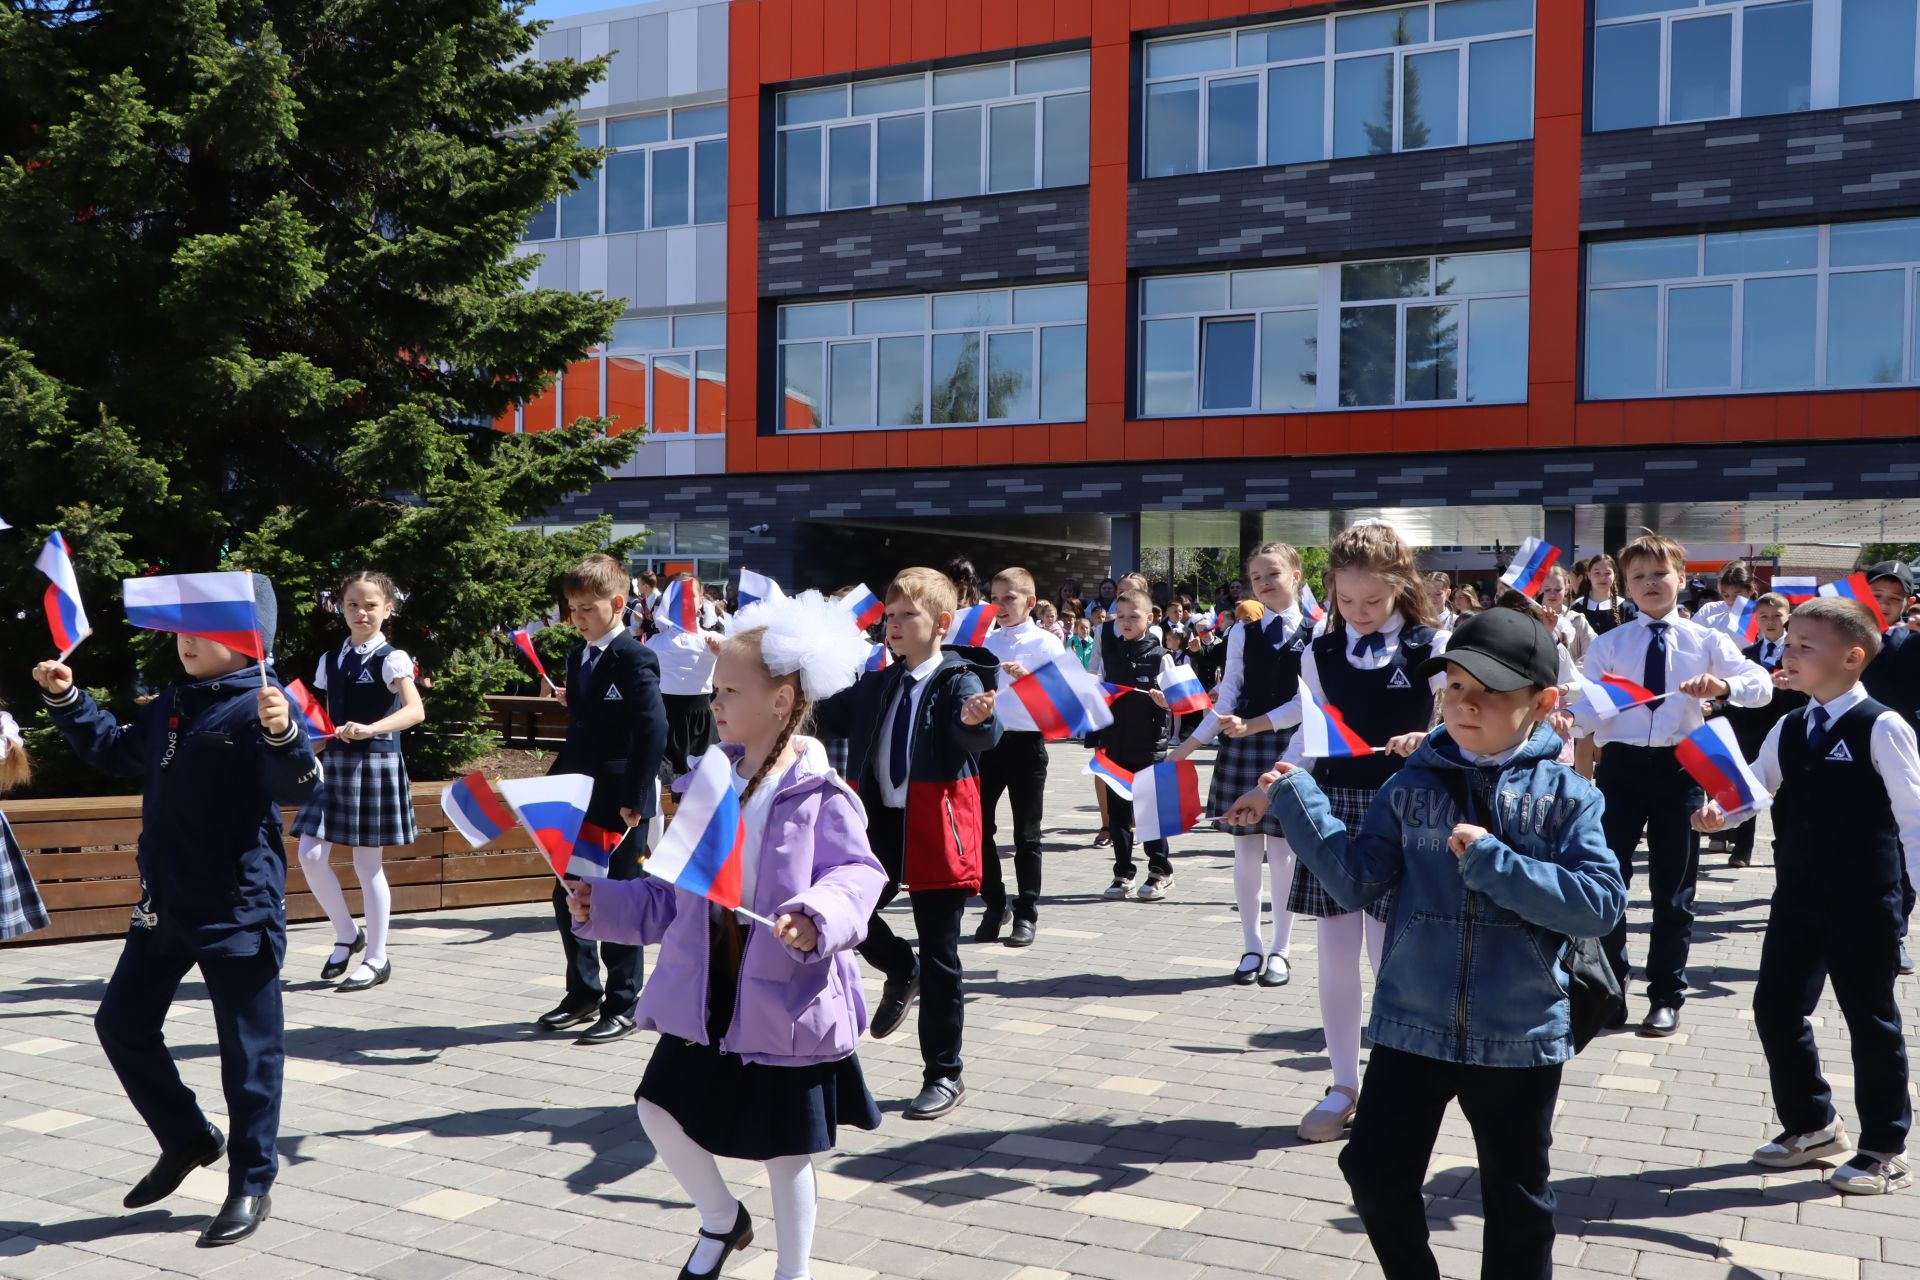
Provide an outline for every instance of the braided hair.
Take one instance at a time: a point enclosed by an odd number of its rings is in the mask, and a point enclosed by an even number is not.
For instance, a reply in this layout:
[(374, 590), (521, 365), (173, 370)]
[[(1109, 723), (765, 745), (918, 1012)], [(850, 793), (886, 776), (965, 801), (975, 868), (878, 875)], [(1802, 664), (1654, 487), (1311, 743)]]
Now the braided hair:
[(794, 702), (793, 709), (771, 749), (749, 781), (742, 795), (743, 801), (751, 797), (769, 774), (796, 734), (804, 733), (811, 724), (813, 705), (806, 695), (798, 673), (775, 677), (767, 668), (761, 653), (761, 640), (766, 628), (755, 628), (727, 637), (722, 652), (736, 652), (750, 657), (770, 682), (786, 685), (793, 690)]

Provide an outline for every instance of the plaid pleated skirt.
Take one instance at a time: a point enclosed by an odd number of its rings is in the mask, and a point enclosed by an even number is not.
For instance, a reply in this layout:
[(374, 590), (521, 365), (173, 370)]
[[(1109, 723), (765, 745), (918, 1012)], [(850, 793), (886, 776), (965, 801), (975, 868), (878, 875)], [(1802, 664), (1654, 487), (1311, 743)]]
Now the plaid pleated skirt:
[(4, 815), (0, 815), (0, 939), (14, 938), (49, 926), (49, 916), (22, 851)]
[[(1208, 795), (1207, 812), (1214, 817), (1224, 816), (1241, 796), (1257, 787), (1260, 777), (1272, 769), (1282, 752), (1285, 740), (1283, 734), (1276, 730), (1236, 739), (1222, 739), (1216, 755)], [(1234, 835), (1255, 834), (1284, 837), (1284, 832), (1275, 818), (1269, 814), (1253, 827), (1233, 827), (1222, 824), (1220, 829)]]
[(364, 847), (404, 846), (418, 839), (410, 783), (402, 753), (372, 753), (338, 750), (336, 745), (322, 754), (323, 780), (316, 797), (300, 810), (293, 828), (294, 836), (310, 836), (335, 844)]
[[(1294, 875), (1287, 906), (1293, 914), (1321, 918), (1328, 918), (1349, 913), (1325, 888), (1315, 874), (1296, 858)], [(1371, 789), (1323, 787), (1334, 817), (1343, 823), (1350, 833), (1358, 833), (1376, 791)], [(1366, 913), (1383, 922), (1387, 919), (1393, 897), (1390, 891), (1364, 909)]]

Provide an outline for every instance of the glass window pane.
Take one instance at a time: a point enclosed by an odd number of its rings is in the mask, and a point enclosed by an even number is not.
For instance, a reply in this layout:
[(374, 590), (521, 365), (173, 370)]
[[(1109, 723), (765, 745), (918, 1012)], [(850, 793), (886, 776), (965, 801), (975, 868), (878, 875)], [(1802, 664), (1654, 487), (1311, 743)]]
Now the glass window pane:
[(1595, 0), (1595, 21), (1603, 21), (1609, 19), (1698, 7), (1702, 0)]
[(822, 345), (817, 342), (782, 346), (781, 353), (783, 396), (779, 425), (782, 430), (816, 429), (821, 423)]
[(1319, 160), (1325, 158), (1324, 117), (1324, 63), (1309, 63), (1271, 70), (1268, 74), (1267, 164), (1284, 164)]
[(1730, 285), (1669, 290), (1666, 353), (1667, 365), (1667, 388), (1673, 390), (1726, 387), (1731, 384), (1732, 338), (1732, 289)]
[(610, 357), (607, 361), (607, 376), (606, 415), (612, 419), (611, 433), (618, 434), (645, 426), (647, 422), (647, 362), (644, 357)]
[(1011, 80), (1010, 65), (1006, 62), (934, 72), (934, 105), (948, 105), (1009, 96)]
[(830, 375), (829, 389), (830, 395), (829, 423), (834, 426), (867, 425), (872, 421), (872, 344), (864, 342), (829, 345)]
[(1424, 43), (1427, 39), (1427, 12), (1421, 7), (1358, 14), (1335, 18), (1335, 52), (1342, 53), (1395, 46)]
[(683, 433), (690, 430), (692, 417), (692, 374), (690, 358), (684, 353), (657, 356), (653, 362), (653, 385), (654, 413), (651, 425), (654, 432)]
[(980, 416), (979, 337), (977, 333), (935, 335), (933, 342), (932, 387), (932, 406), (931, 421), (936, 424), (979, 422)]
[(857, 83), (852, 86), (852, 114), (864, 115), (925, 107), (926, 81), (922, 74), (903, 77)]
[(727, 140), (719, 139), (696, 144), (695, 185), (695, 222), (705, 224), (725, 221), (726, 212)]
[(989, 191), (1001, 191), (1027, 189), (1035, 185), (1037, 103), (1027, 102), (993, 107), (990, 111)]
[(1467, 141), (1473, 145), (1532, 137), (1533, 130), (1533, 37), (1523, 37), (1506, 40), (1481, 42), (1470, 46), (1470, 61)]
[(1660, 23), (1650, 22), (1597, 28), (1594, 33), (1594, 65), (1592, 93), (1592, 115), (1594, 131), (1648, 127), (1660, 123)]
[(669, 334), (669, 321), (665, 316), (639, 319), (621, 320), (615, 322), (610, 350), (647, 351), (662, 349), (672, 345)]
[(653, 161), (652, 188), (652, 227), (666, 227), (686, 225), (689, 220), (689, 175), (690, 148), (676, 147), (652, 151)]
[(796, 215), (816, 212), (821, 209), (821, 134), (819, 128), (780, 133), (780, 212), (784, 215)]
[(1590, 246), (1589, 283), (1596, 285), (1638, 280), (1691, 278), (1699, 274), (1698, 241), (1692, 236), (1598, 243)]
[(1001, 326), (1009, 323), (1009, 296), (1005, 290), (989, 290), (975, 292), (935, 296), (933, 315), (935, 329)]
[(1436, 294), (1457, 295), (1525, 291), (1529, 286), (1530, 260), (1527, 251), (1504, 253), (1440, 257), (1436, 263)]
[(1811, 106), (1812, 0), (1794, 0), (1790, 3), (1757, 6), (1745, 10), (1742, 38), (1741, 115), (1748, 116), (1804, 111)]
[(1227, 306), (1227, 276), (1220, 274), (1210, 275), (1154, 277), (1143, 280), (1141, 308), (1145, 314), (1199, 311), (1220, 311)]
[(609, 146), (620, 147), (640, 145), (666, 140), (668, 135), (668, 117), (665, 112), (610, 121), (608, 126)]
[(722, 348), (700, 351), (695, 357), (696, 378), (694, 428), (696, 432), (709, 434), (724, 432), (726, 417), (726, 353)]
[(1422, 258), (1381, 262), (1346, 264), (1341, 267), (1341, 296), (1343, 301), (1386, 299), (1425, 296), (1431, 292), (1430, 285), (1429, 259)]
[(785, 125), (820, 122), (844, 117), (847, 113), (847, 86), (839, 85), (822, 88), (782, 93), (778, 100), (778, 124)]
[(1534, 0), (1451, 0), (1436, 6), (1434, 21), (1434, 39), (1445, 40), (1513, 31), (1529, 30), (1533, 27)]
[(1208, 87), (1208, 145), (1207, 168), (1214, 169), (1259, 165), (1259, 83), (1256, 76), (1211, 81)]
[(581, 145), (591, 148), (599, 147), (601, 127), (599, 121), (576, 125), (576, 135)]
[(1456, 306), (1421, 307), (1406, 309), (1405, 402), (1449, 401), (1458, 399), (1460, 309)]
[(1050, 327), (1040, 332), (1041, 348), (1040, 417), (1050, 420), (1077, 420), (1085, 417), (1086, 358), (1086, 329), (1084, 325)]
[(1839, 79), (1839, 104), (1844, 105), (1909, 99), (1914, 96), (1916, 3), (1912, 0), (1847, 0), (1841, 8), (1841, 45)]
[(1834, 274), (1829, 281), (1826, 386), (1843, 386), (1900, 382), (1903, 378), (1904, 294), (1906, 271)]
[(1083, 321), (1087, 318), (1086, 303), (1086, 287), (1083, 283), (1051, 287), (1034, 287), (1015, 289), (1013, 296), (1013, 322), (1017, 324), (1042, 323), (1052, 321)]
[(893, 333), (915, 333), (924, 331), (926, 324), (926, 302), (920, 296), (862, 301), (853, 304), (854, 332), (860, 334)]
[(711, 105), (676, 109), (672, 115), (672, 132), (675, 139), (705, 137), (726, 133), (727, 127), (727, 106), (723, 103)]
[(1034, 374), (1034, 332), (993, 333), (988, 340), (987, 419), (992, 420), (1027, 420), (1036, 417), (1036, 388)]
[(549, 240), (555, 237), (557, 230), (557, 202), (549, 199), (531, 214), (521, 237), (523, 241)]
[(1022, 60), (1015, 64), (1016, 93), (1023, 94), (1088, 87), (1090, 82), (1090, 55), (1084, 51)]
[(1146, 321), (1143, 325), (1141, 365), (1143, 370), (1141, 411), (1144, 416), (1167, 416), (1193, 412), (1196, 385), (1195, 352), (1195, 321), (1190, 319)]
[(861, 207), (871, 204), (871, 126), (864, 123), (830, 129), (829, 137), (828, 207), (832, 209)]
[(843, 337), (848, 335), (848, 303), (826, 303), (820, 304), (785, 306), (780, 309), (780, 338), (800, 338)]
[(1195, 79), (1148, 86), (1146, 102), (1146, 174), (1149, 178), (1198, 172), (1199, 166), (1199, 82)]
[(884, 426), (925, 425), (925, 337), (887, 337), (878, 341), (879, 389), (877, 424)]
[(1046, 187), (1083, 185), (1088, 182), (1089, 150), (1089, 94), (1080, 93), (1054, 96), (1045, 99), (1044, 114), (1045, 131), (1041, 185)]
[(1394, 57), (1384, 56), (1342, 60), (1336, 63), (1334, 115), (1334, 155), (1339, 158), (1392, 152), (1394, 106)]
[(1325, 22), (1318, 19), (1306, 22), (1296, 23), (1240, 34), (1239, 63), (1244, 67), (1264, 62), (1286, 62), (1306, 58), (1321, 58), (1325, 52)]
[(1317, 401), (1317, 311), (1308, 310), (1266, 314), (1260, 318), (1261, 330), (1260, 408), (1267, 412), (1313, 408)]
[(1796, 269), (1813, 270), (1818, 264), (1818, 227), (1707, 234), (1705, 245), (1705, 274), (1710, 276)]
[(981, 193), (981, 111), (977, 108), (935, 112), (933, 116), (933, 144), (934, 156), (932, 194), (937, 199), (976, 195)]
[(1409, 150), (1457, 145), (1459, 141), (1459, 50), (1451, 49), (1408, 56), (1404, 62), (1404, 82), (1402, 88), (1402, 149)]
[(1655, 287), (1593, 291), (1589, 294), (1586, 357), (1586, 394), (1594, 399), (1652, 395), (1657, 389), (1658, 291)]
[(701, 313), (676, 317), (673, 323), (675, 346), (690, 347), (722, 346), (725, 341), (725, 316), (720, 313)]
[(576, 179), (577, 189), (560, 196), (560, 235), (564, 238), (596, 235), (600, 233), (600, 217), (599, 176), (597, 172), (592, 178)]
[(884, 119), (878, 122), (878, 176), (876, 202), (882, 204), (916, 202), (925, 199), (925, 120), (921, 114)]
[(1316, 268), (1282, 268), (1234, 272), (1231, 283), (1232, 306), (1237, 309), (1283, 306), (1312, 305), (1317, 302), (1318, 272)]
[(1669, 120), (1674, 122), (1724, 117), (1730, 114), (1732, 14), (1719, 15), (1673, 22), (1670, 35), (1671, 81)]
[(1146, 76), (1156, 78), (1224, 69), (1232, 66), (1233, 48), (1231, 33), (1211, 33), (1206, 35), (1170, 40), (1153, 41), (1147, 45)]
[(1253, 404), (1255, 325), (1251, 317), (1206, 322), (1202, 329), (1202, 410), (1250, 408)]
[(611, 154), (605, 163), (604, 176), (607, 185), (606, 206), (606, 229), (608, 233), (636, 231), (645, 229), (645, 203), (647, 155), (644, 151)]
[(1920, 262), (1920, 218), (1836, 224), (1830, 230), (1830, 264), (1835, 267), (1897, 262)]
[(1807, 275), (1750, 280), (1744, 284), (1742, 339), (1742, 386), (1749, 389), (1776, 389), (1814, 386), (1817, 308), (1817, 277)]
[(1468, 355), (1467, 400), (1478, 403), (1518, 403), (1528, 399), (1529, 301), (1525, 298), (1479, 299), (1469, 304), (1470, 321)]
[(1397, 363), (1396, 334), (1397, 308), (1389, 306), (1343, 308), (1340, 320), (1340, 378), (1338, 403), (1345, 407), (1389, 405), (1394, 404)]

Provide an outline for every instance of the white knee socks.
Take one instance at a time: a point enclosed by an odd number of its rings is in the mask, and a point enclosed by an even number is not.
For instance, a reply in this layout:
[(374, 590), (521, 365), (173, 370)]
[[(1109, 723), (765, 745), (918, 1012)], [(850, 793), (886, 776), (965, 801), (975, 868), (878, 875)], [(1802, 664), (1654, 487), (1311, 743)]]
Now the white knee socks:
[[(1293, 855), (1284, 838), (1253, 833), (1234, 836), (1234, 880), (1237, 905), (1243, 932), (1243, 953), (1288, 955), (1294, 916), (1286, 907), (1292, 879)], [(1262, 866), (1270, 870), (1274, 925), (1274, 940), (1271, 949), (1266, 946), (1259, 907)]]
[(341, 950), (352, 944), (357, 936), (352, 914), (339, 881), (330, 864), (331, 844), (311, 836), (302, 836), (297, 853), (312, 895), (326, 913), (336, 932), (336, 950)]
[[(721, 1234), (732, 1232), (740, 1206), (728, 1188), (715, 1158), (691, 1138), (670, 1114), (644, 1098), (636, 1102), (636, 1111), (651, 1143), (697, 1208), (705, 1231)], [(803, 1155), (776, 1158), (765, 1163), (773, 1202), (778, 1250), (775, 1280), (808, 1280), (810, 1251), (817, 1215), (817, 1190), (811, 1158)], [(721, 1244), (702, 1238), (688, 1263), (695, 1272), (711, 1272), (721, 1255)]]
[(385, 962), (391, 907), (391, 891), (383, 869), (383, 852), (382, 848), (355, 846), (352, 851), (355, 870), (362, 890), (367, 942), (364, 958), (365, 963), (378, 965)]
[[(1335, 1084), (1357, 1090), (1360, 1082), (1359, 1067), (1362, 1002), (1360, 963), (1364, 913), (1349, 913), (1317, 921), (1319, 954), (1318, 991), (1324, 1031)], [(1343, 1108), (1347, 1101), (1342, 1097), (1338, 1103)]]

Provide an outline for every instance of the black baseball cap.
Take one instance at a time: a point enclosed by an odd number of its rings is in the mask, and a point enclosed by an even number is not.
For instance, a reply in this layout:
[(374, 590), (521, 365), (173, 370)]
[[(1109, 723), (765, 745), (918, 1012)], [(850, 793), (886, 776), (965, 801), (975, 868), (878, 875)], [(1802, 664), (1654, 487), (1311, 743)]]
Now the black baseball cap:
[(1559, 677), (1558, 650), (1552, 635), (1540, 621), (1518, 610), (1497, 607), (1471, 616), (1452, 632), (1446, 651), (1423, 663), (1418, 673), (1425, 677), (1442, 673), (1449, 664), (1461, 667), (1491, 691), (1508, 692), (1530, 687), (1544, 688), (1556, 685)]
[(1866, 570), (1866, 576), (1869, 582), (1881, 578), (1892, 578), (1898, 581), (1906, 594), (1912, 595), (1914, 591), (1914, 569), (1906, 562), (1895, 559), (1877, 563)]

